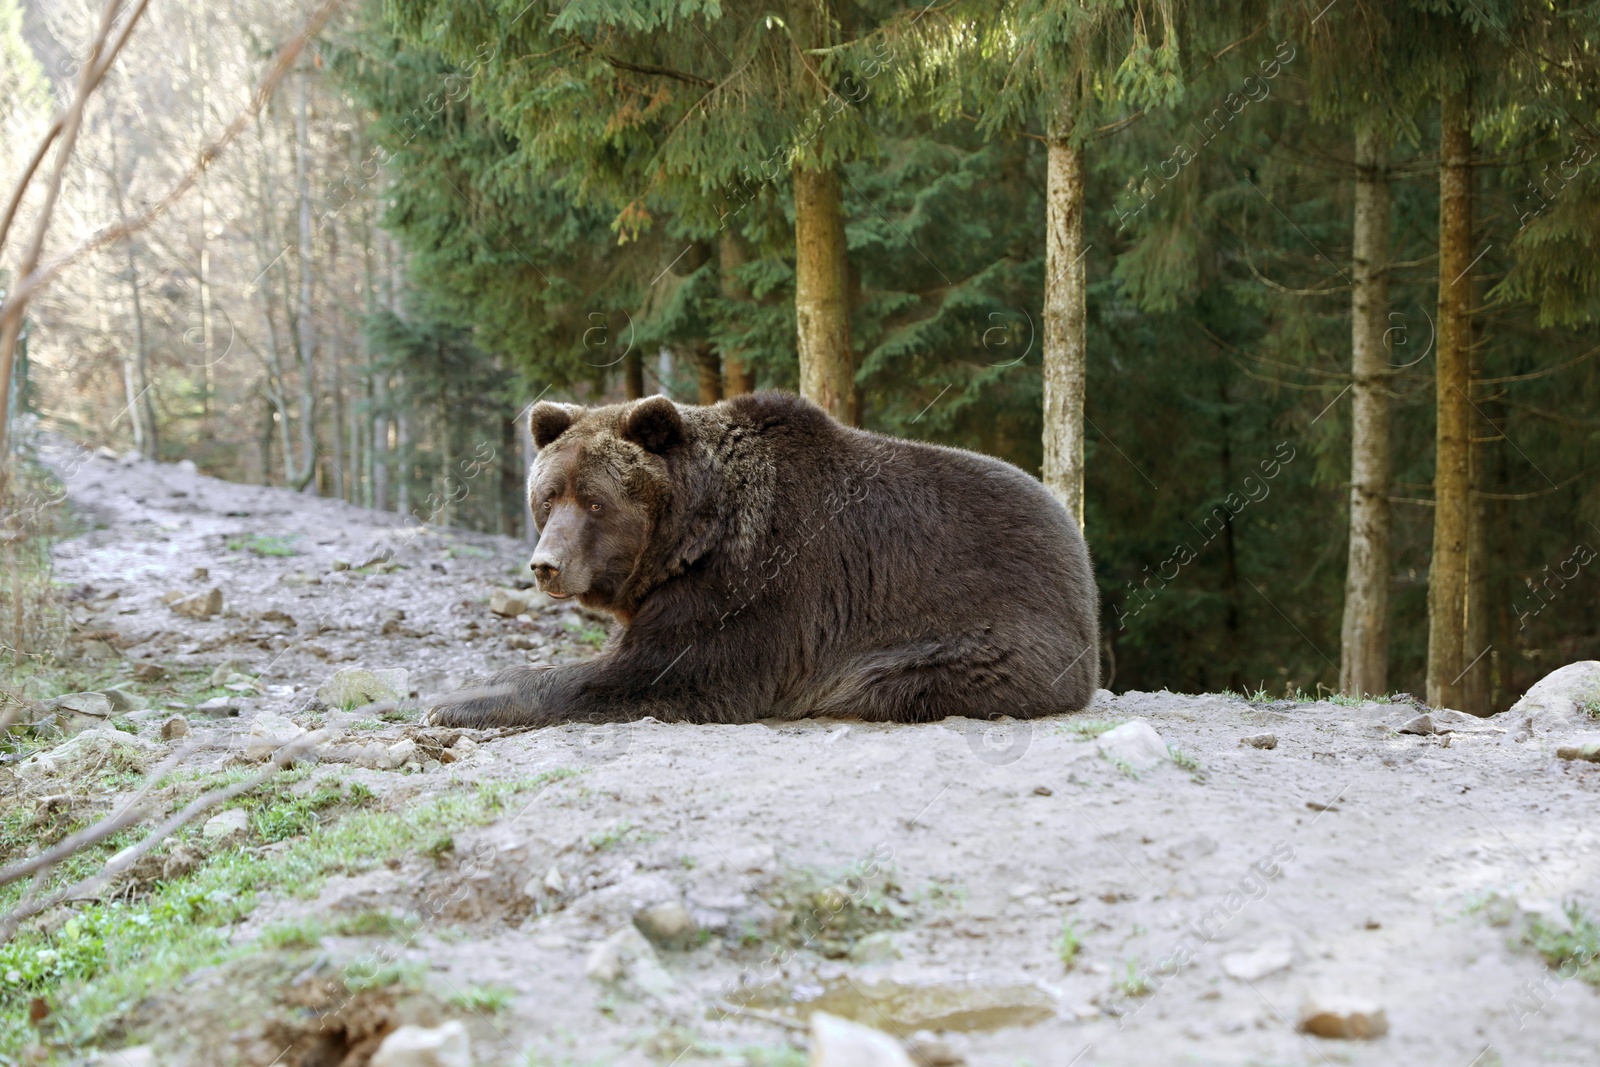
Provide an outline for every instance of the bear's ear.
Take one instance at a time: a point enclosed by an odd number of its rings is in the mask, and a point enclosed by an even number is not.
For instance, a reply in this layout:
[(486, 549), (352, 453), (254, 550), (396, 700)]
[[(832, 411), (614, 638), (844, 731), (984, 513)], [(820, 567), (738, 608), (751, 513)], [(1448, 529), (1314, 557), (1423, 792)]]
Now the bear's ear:
[(577, 406), (548, 402), (542, 402), (534, 405), (529, 414), (529, 429), (535, 446), (541, 450), (558, 438), (571, 426), (583, 409)]
[(656, 396), (638, 402), (629, 413), (625, 422), (623, 434), (625, 438), (634, 442), (652, 453), (662, 454), (685, 441), (685, 428), (676, 406), (665, 397)]

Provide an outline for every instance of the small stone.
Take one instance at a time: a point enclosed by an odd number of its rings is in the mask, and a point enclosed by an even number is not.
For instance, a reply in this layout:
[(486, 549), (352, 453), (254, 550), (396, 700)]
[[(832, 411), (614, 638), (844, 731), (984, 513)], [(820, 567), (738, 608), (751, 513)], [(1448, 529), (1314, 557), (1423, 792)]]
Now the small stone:
[(1368, 1040), (1383, 1036), (1389, 1029), (1384, 1009), (1371, 1001), (1355, 997), (1330, 997), (1307, 1000), (1301, 1007), (1297, 1028), (1300, 1032), (1328, 1038)]
[(364, 746), (354, 760), (357, 765), (363, 768), (385, 770), (391, 767), (387, 748), (382, 743), (374, 741)]
[(892, 934), (887, 931), (877, 931), (861, 938), (849, 948), (848, 956), (854, 962), (862, 964), (882, 963), (901, 958), (902, 954)]
[(532, 615), (549, 603), (549, 598), (544, 594), (536, 590), (519, 590), (496, 589), (491, 592), (489, 607), (490, 611), (500, 616), (513, 618), (522, 615)]
[(1247, 982), (1253, 982), (1290, 967), (1293, 961), (1292, 945), (1288, 938), (1277, 938), (1251, 951), (1229, 954), (1222, 957), (1221, 968), (1227, 976)]
[(199, 581), (207, 580), (209, 577), (209, 571), (207, 567), (201, 566), (197, 566), (193, 568), (192, 575), (193, 579)]
[(402, 767), (415, 758), (417, 751), (416, 741), (407, 738), (388, 746), (387, 751), (388, 762), (391, 767)]
[(635, 927), (657, 946), (672, 948), (686, 947), (693, 939), (697, 931), (695, 920), (681, 903), (669, 902), (641, 909), (632, 917)]
[(1113, 762), (1126, 766), (1136, 773), (1147, 771), (1170, 759), (1167, 747), (1157, 732), (1144, 720), (1132, 720), (1102, 734), (1097, 738), (1095, 743), (1100, 753)]
[(947, 1042), (939, 1039), (931, 1032), (923, 1030), (914, 1034), (906, 1044), (906, 1052), (917, 1067), (964, 1067), (965, 1061), (961, 1055), (953, 1050)]
[(223, 596), (220, 588), (214, 587), (208, 591), (184, 596), (170, 602), (169, 606), (175, 613), (201, 620), (207, 619), (223, 610)]
[(817, 1010), (810, 1016), (811, 1036), (810, 1067), (914, 1067), (914, 1063), (896, 1039), (882, 1031)]
[(249, 826), (249, 816), (244, 810), (235, 808), (224, 811), (210, 818), (203, 826), (202, 835), (207, 841), (218, 842), (226, 840), (247, 831)]
[(325, 705), (342, 710), (349, 710), (372, 703), (404, 700), (409, 694), (409, 672), (404, 668), (381, 670), (371, 670), (360, 668), (344, 668), (336, 672), (319, 687), (316, 695)]
[(213, 687), (221, 687), (236, 675), (248, 678), (248, 667), (244, 660), (237, 658), (229, 658), (216, 666), (209, 677), (208, 684)]
[(1271, 750), (1276, 748), (1278, 740), (1274, 733), (1261, 733), (1247, 736), (1240, 738), (1240, 744), (1263, 750)]
[(216, 697), (203, 702), (195, 706), (193, 710), (197, 713), (214, 717), (236, 717), (239, 713), (239, 707), (232, 698), (224, 697)]
[(1600, 733), (1587, 733), (1580, 735), (1557, 747), (1556, 752), (1557, 757), (1564, 760), (1575, 760), (1593, 762), (1600, 762)]
[(336, 558), (332, 564), (332, 570), (336, 572), (343, 571), (347, 571), (351, 569), (351, 563), (347, 560)]
[(170, 590), (160, 595), (161, 603), (169, 605), (184, 598), (187, 594), (179, 590)]
[(161, 733), (162, 740), (175, 740), (188, 736), (191, 731), (188, 722), (183, 716), (176, 715), (169, 718), (162, 724)]
[(103, 1053), (99, 1062), (110, 1067), (159, 1067), (160, 1063), (152, 1046), (140, 1045)]
[(401, 1026), (387, 1036), (369, 1061), (371, 1067), (472, 1067), (472, 1056), (469, 1037), (464, 1024), (457, 1020), (451, 1020), (438, 1027), (428, 1028), (412, 1025)]
[(673, 979), (662, 967), (651, 944), (636, 927), (629, 925), (612, 934), (593, 949), (586, 962), (585, 973), (590, 979), (603, 984), (627, 983), (642, 993), (653, 996), (664, 996), (674, 989)]
[(252, 723), (246, 743), (246, 754), (248, 758), (259, 760), (269, 760), (278, 749), (304, 734), (304, 729), (283, 715), (270, 713), (260, 713)]
[(1413, 735), (1426, 735), (1441, 734), (1450, 732), (1451, 728), (1436, 720), (1434, 716), (1428, 713), (1423, 713), (1412, 718), (1398, 728), (1398, 733)]
[(564, 879), (558, 867), (552, 866), (542, 881), (543, 888), (551, 895), (560, 895), (564, 890)]
[(1053, 791), (1049, 786), (1043, 785), (1036, 785), (1032, 791), (1034, 795), (1047, 797), (1053, 795)]
[(478, 743), (463, 735), (457, 739), (452, 748), (452, 750), (458, 758), (464, 758), (473, 754), (479, 747)]
[(133, 673), (136, 680), (143, 682), (150, 682), (162, 680), (167, 674), (166, 668), (160, 664), (146, 661), (135, 663), (133, 667)]
[(113, 711), (118, 713), (145, 710), (149, 706), (146, 698), (134, 694), (130, 694), (122, 690), (113, 687), (101, 691), (108, 701)]

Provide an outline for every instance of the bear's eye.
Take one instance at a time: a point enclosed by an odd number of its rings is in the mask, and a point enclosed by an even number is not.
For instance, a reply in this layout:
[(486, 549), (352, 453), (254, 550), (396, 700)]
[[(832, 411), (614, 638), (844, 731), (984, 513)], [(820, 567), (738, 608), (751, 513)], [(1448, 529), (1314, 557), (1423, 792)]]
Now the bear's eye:
[(541, 506), (544, 511), (549, 511), (551, 507), (551, 501), (546, 499)]
[(599, 502), (589, 504), (589, 510), (592, 512), (597, 513), (602, 510), (602, 506)]

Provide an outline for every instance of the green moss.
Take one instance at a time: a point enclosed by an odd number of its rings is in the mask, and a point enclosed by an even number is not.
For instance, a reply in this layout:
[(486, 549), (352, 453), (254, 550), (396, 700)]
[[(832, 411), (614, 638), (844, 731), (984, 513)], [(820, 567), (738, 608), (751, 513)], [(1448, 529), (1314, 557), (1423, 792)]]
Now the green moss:
[(227, 548), (231, 551), (248, 551), (260, 557), (289, 557), (299, 554), (293, 545), (296, 535), (291, 535), (284, 537), (251, 534), (232, 537), (227, 540)]
[(1069, 970), (1073, 968), (1082, 948), (1081, 939), (1074, 921), (1069, 917), (1063, 919), (1061, 930), (1055, 942), (1056, 952), (1064, 967)]
[(510, 1003), (515, 993), (511, 990), (500, 986), (474, 984), (454, 992), (446, 1001), (452, 1005), (479, 1014), (492, 1015), (504, 1010)]
[(1570, 930), (1557, 928), (1536, 919), (1526, 934), (1526, 941), (1543, 956), (1549, 966), (1564, 979), (1578, 978), (1596, 987), (1600, 987), (1600, 925), (1594, 918), (1583, 913), (1576, 903), (1569, 903), (1565, 910), (1571, 926)]

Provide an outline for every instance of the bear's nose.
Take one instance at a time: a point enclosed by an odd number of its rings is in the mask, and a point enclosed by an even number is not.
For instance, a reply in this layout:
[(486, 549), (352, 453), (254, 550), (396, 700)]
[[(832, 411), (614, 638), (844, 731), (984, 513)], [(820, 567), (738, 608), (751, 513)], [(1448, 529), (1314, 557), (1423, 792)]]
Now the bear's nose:
[(546, 583), (554, 580), (559, 574), (559, 567), (548, 562), (540, 561), (532, 561), (529, 568), (534, 572), (539, 581)]

